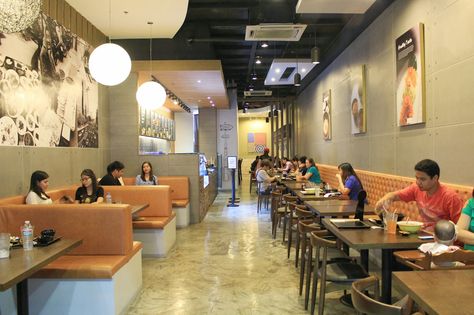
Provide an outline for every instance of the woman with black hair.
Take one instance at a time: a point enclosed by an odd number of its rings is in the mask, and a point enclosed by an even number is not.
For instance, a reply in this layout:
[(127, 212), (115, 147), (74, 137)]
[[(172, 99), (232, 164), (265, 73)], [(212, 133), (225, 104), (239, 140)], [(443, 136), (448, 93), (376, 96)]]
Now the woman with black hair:
[(320, 184), (321, 182), (321, 177), (318, 169), (313, 158), (307, 158), (306, 161), (306, 167), (307, 169), (305, 175), (297, 175), (296, 180), (299, 181), (304, 181), (306, 180), (315, 184)]
[(104, 192), (103, 188), (98, 185), (96, 176), (91, 169), (84, 169), (81, 173), (81, 180), (82, 186), (76, 190), (75, 199), (75, 203), (87, 204), (90, 203), (102, 203), (104, 199)]
[(49, 175), (43, 171), (38, 170), (33, 172), (31, 176), (30, 183), (30, 187), (29, 192), (26, 197), (26, 204), (52, 204), (53, 202), (50, 197), (46, 192), (49, 185)]
[(158, 185), (158, 181), (156, 176), (153, 173), (153, 168), (150, 162), (146, 161), (142, 163), (141, 170), (141, 174), (136, 176), (136, 185)]
[(345, 197), (352, 200), (357, 200), (359, 192), (363, 190), (363, 186), (355, 171), (350, 163), (343, 163), (338, 166), (339, 173), (336, 176), (338, 180), (338, 191)]

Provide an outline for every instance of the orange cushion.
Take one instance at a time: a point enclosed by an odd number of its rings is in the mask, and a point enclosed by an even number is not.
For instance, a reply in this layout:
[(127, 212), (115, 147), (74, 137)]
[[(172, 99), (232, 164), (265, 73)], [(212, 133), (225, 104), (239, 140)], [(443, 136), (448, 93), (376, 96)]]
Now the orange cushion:
[(133, 221), (133, 228), (140, 229), (162, 229), (175, 217), (175, 213), (173, 212), (171, 216), (167, 217), (140, 217), (144, 219), (143, 220), (137, 221)]
[(172, 205), (175, 207), (185, 207), (189, 204), (189, 200), (187, 199), (183, 199), (185, 200), (172, 200)]
[(74, 255), (66, 255), (59, 258), (46, 266), (34, 274), (31, 278), (54, 278), (77, 279), (111, 279), (113, 275), (133, 257), (142, 247), (142, 243), (134, 241), (133, 246), (133, 250), (127, 255), (84, 255), (80, 256)]

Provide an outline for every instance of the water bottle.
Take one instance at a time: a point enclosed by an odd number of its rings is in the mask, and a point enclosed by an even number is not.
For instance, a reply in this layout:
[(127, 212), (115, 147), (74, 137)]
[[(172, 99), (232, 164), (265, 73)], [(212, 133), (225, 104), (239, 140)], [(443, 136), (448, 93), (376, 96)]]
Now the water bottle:
[(25, 223), (21, 228), (21, 232), (23, 247), (24, 250), (32, 250), (33, 248), (33, 242), (34, 234), (33, 227), (30, 222), (31, 221), (25, 221)]
[(106, 196), (105, 200), (106, 198), (106, 203), (108, 204), (112, 204), (112, 197), (110, 193), (111, 192), (107, 192)]

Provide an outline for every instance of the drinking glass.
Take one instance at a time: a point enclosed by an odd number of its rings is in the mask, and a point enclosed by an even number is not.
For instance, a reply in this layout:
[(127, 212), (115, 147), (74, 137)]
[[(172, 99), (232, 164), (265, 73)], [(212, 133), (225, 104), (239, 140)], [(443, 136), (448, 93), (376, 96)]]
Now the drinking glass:
[(383, 219), (384, 221), (385, 230), (390, 234), (396, 234), (397, 221), (398, 217), (398, 213), (394, 212), (392, 212), (384, 211)]
[(0, 259), (3, 258), (9, 258), (10, 254), (10, 234), (8, 233), (0, 233)]

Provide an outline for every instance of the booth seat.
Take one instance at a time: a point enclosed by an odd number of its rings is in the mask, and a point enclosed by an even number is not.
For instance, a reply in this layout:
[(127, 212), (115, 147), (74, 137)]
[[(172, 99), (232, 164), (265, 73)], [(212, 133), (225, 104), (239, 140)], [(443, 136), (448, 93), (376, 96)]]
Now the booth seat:
[[(190, 223), (190, 199), (189, 178), (185, 176), (158, 176), (158, 181), (159, 185), (167, 185), (171, 187), (171, 191), (172, 207), (176, 214), (176, 224), (177, 228), (182, 228), (188, 226)], [(122, 178), (125, 185), (135, 185), (135, 177), (129, 177), (127, 178)]]
[(159, 185), (155, 186), (103, 186), (105, 193), (111, 193), (112, 200), (135, 205), (147, 203), (150, 205), (138, 214), (141, 220), (137, 221), (133, 221), (133, 231), (134, 239), (143, 243), (143, 256), (165, 257), (174, 245), (176, 240), (176, 214), (172, 211), (171, 194), (170, 186), (164, 185)]
[[(25, 220), (30, 220), (35, 228), (35, 235), (44, 229), (54, 228), (57, 236), (69, 239), (81, 239), (83, 244), (44, 267), (29, 279), (29, 302), (30, 314), (123, 314), (140, 290), (142, 285), (142, 243), (133, 241), (131, 206), (126, 204), (79, 205), (71, 204), (36, 205), (14, 204), (0, 204), (0, 231), (6, 231), (14, 235), (19, 235), (19, 228)], [(14, 294), (15, 288), (0, 293), (0, 314), (16, 313)], [(56, 193), (63, 194), (69, 192), (58, 190), (50, 194), (56, 198)]]
[[(415, 182), (414, 178), (393, 175), (362, 170), (355, 170), (358, 176), (362, 182), (363, 186), (367, 193), (367, 199), (370, 205), (374, 206), (379, 199), (383, 197), (387, 193), (402, 189)], [(407, 203), (399, 201), (400, 202), (394, 202), (391, 207), (398, 209), (398, 211), (411, 219), (420, 221), (421, 217), (415, 202), (411, 202)], [(328, 183), (333, 187), (337, 187), (338, 185), (336, 175), (338, 172), (337, 166), (317, 164), (322, 180)], [(470, 186), (466, 186), (454, 184), (442, 183), (457, 192), (459, 196), (465, 203), (472, 195), (473, 188)]]

